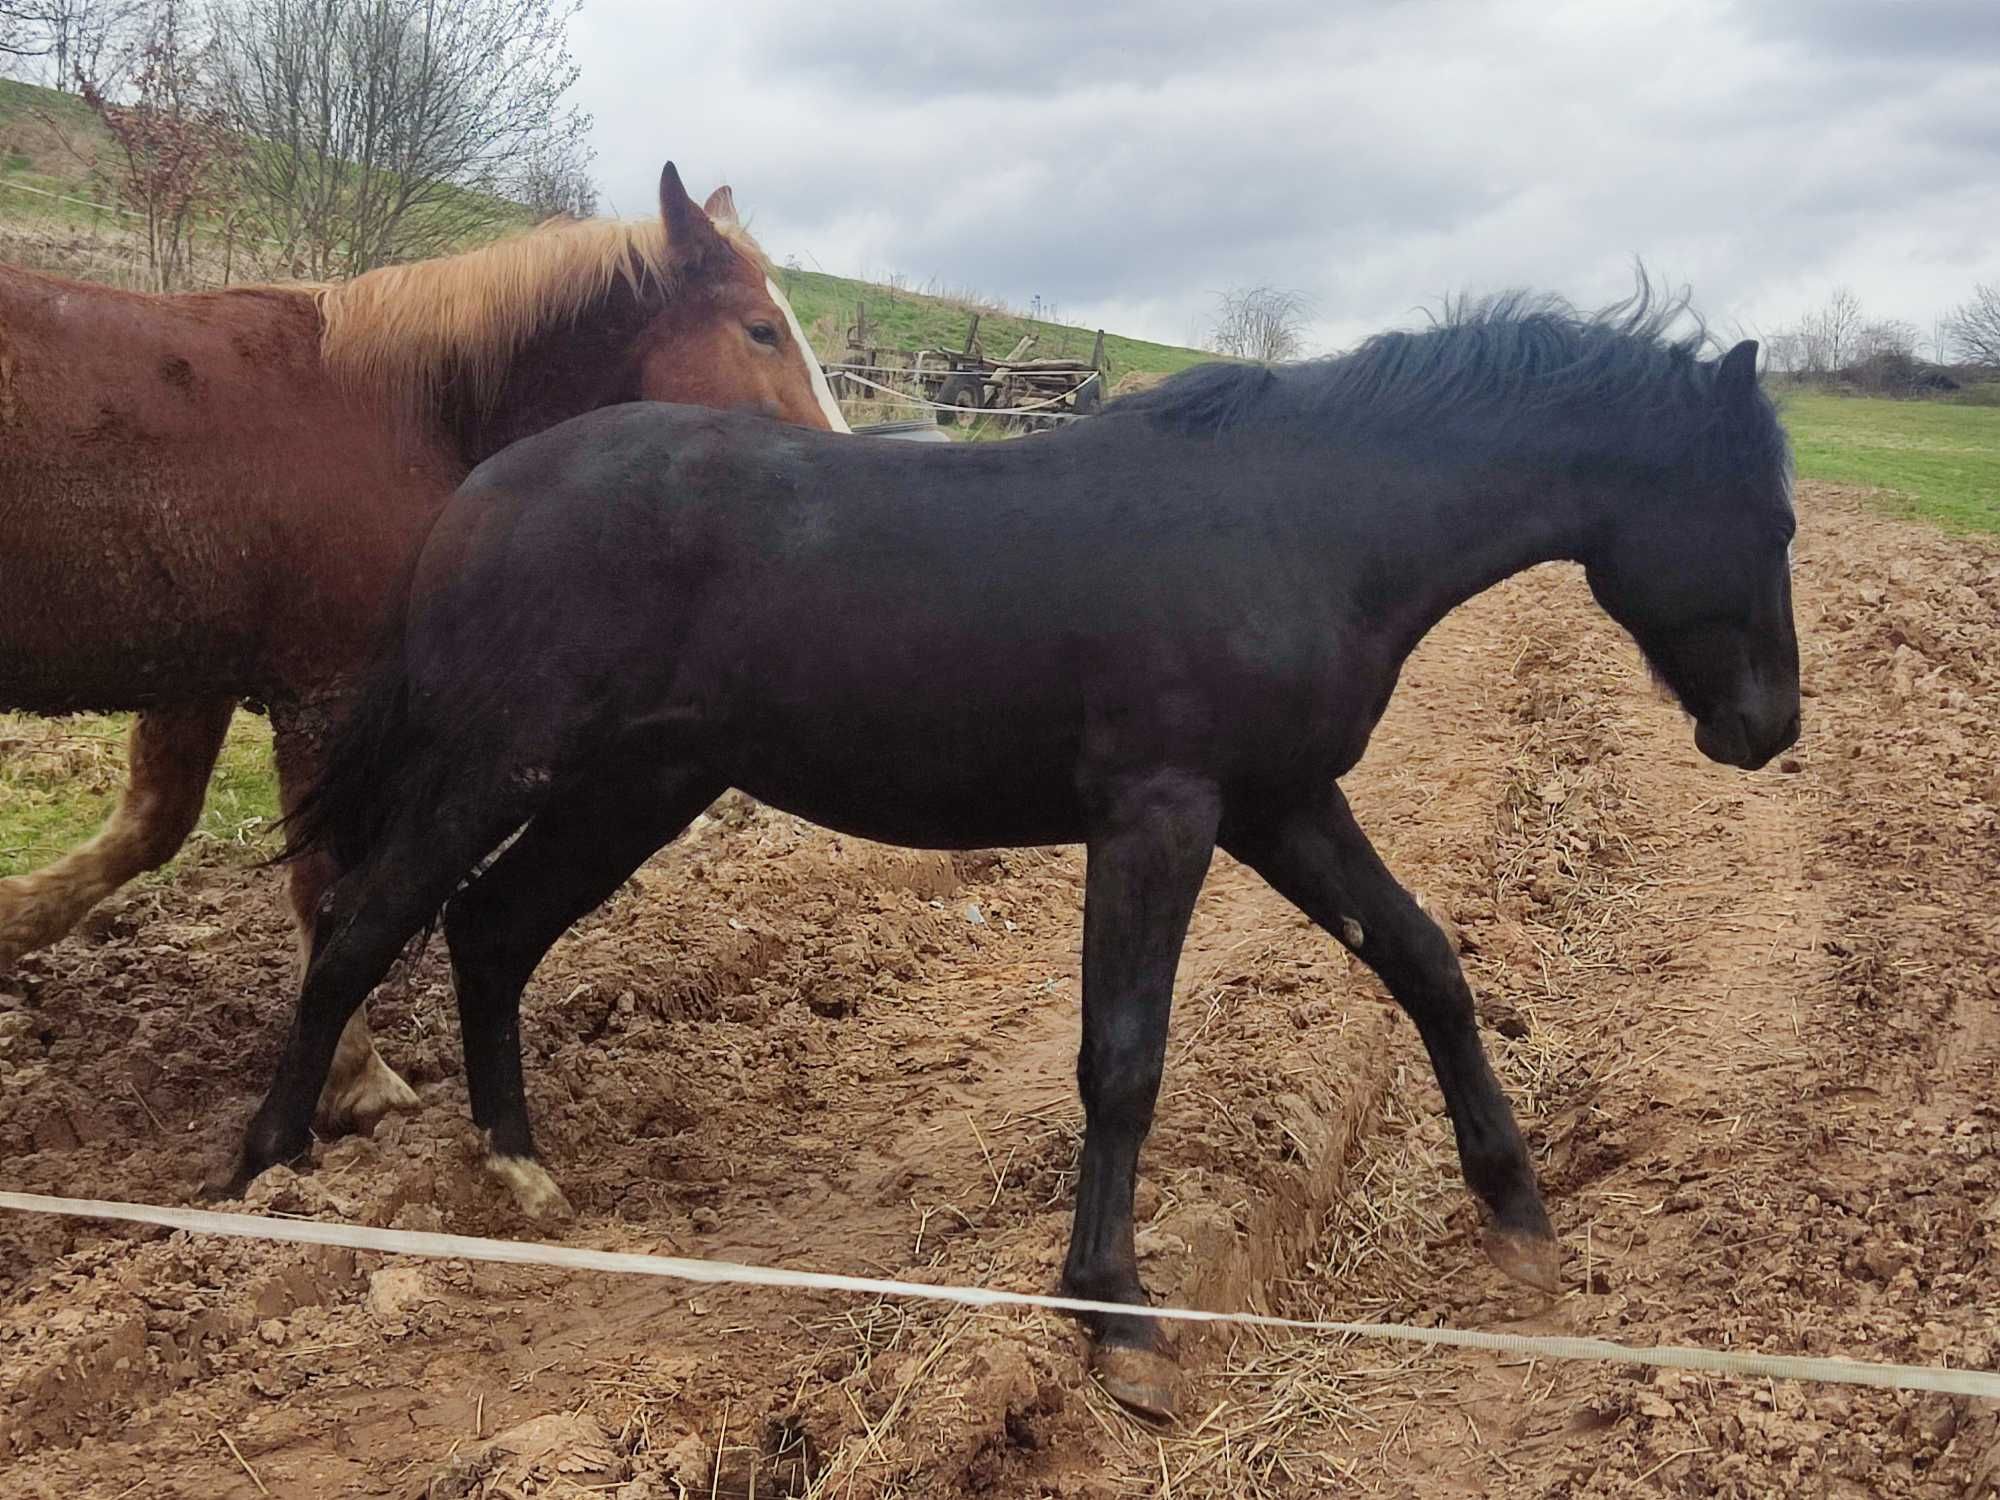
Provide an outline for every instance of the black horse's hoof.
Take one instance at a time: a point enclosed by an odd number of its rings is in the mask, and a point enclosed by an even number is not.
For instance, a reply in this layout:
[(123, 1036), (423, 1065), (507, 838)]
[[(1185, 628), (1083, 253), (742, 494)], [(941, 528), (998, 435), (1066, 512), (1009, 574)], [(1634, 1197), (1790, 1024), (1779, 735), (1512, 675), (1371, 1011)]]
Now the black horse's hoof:
[(291, 1150), (276, 1142), (258, 1126), (253, 1124), (229, 1171), (206, 1179), (196, 1191), (201, 1202), (216, 1203), (242, 1199), (253, 1182), (269, 1168), (280, 1165), (289, 1165), (297, 1169), (309, 1168), (312, 1143), (310, 1132)]
[(1560, 1294), (1561, 1249), (1552, 1232), (1544, 1233), (1494, 1226), (1486, 1234), (1484, 1247), (1488, 1257), (1495, 1266), (1512, 1279), (1551, 1295)]
[(195, 1197), (197, 1202), (208, 1205), (225, 1204), (240, 1201), (256, 1174), (239, 1166), (230, 1173), (211, 1177), (203, 1181), (196, 1190)]
[(1091, 1370), (1108, 1394), (1129, 1410), (1151, 1421), (1169, 1423), (1178, 1419), (1178, 1367), (1172, 1356), (1157, 1349), (1121, 1345), (1099, 1346), (1092, 1351)]

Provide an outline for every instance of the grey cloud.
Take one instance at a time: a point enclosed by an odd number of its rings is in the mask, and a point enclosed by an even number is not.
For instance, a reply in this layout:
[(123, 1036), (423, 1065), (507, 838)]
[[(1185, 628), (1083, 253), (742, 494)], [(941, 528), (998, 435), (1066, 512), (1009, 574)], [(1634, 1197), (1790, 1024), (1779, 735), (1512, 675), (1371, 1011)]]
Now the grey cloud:
[[(729, 177), (769, 249), (850, 274), (900, 272), (1025, 303), (1038, 294), (1077, 318), (1136, 317), (1123, 331), (1178, 341), (1210, 311), (1215, 291), (1262, 280), (1312, 294), (1329, 345), (1398, 321), (1444, 292), (1526, 284), (1598, 301), (1623, 290), (1632, 254), (1693, 284), (1699, 304), (1719, 321), (1777, 326), (1842, 281), (1875, 313), (1925, 322), (1977, 279), (1999, 279), (2000, 52), (1980, 39), (1999, 6), (1687, 2), (1677, 9), (1548, 5), (1541, 0), (1273, 7), (1026, 4), (936, 18), (801, 5), (758, 7), (747, 20), (691, 8), (667, 21), (640, 0), (594, 0), (581, 21), (587, 106), (598, 112), (603, 181), (621, 208), (647, 212), (661, 154), (676, 153), (694, 185)], [(1910, 22), (1889, 36), (1878, 9)]]
[[(1247, 62), (1315, 29), (1325, 8), (1311, 1), (1231, 7), (1177, 0), (1141, 5), (1081, 4), (1068, 0), (1011, 0), (1006, 5), (969, 5), (875, 24), (843, 7), (818, 7), (770, 27), (765, 54), (773, 67), (847, 91), (857, 107), (887, 99), (948, 99), (987, 96), (1024, 100), (1116, 79), (1158, 80), (1203, 66), (1220, 50)], [(1007, 130), (1005, 120), (983, 120), (974, 129)]]
[(1788, 42), (1819, 59), (1917, 60), (1948, 63), (2000, 56), (2000, 7), (1987, 0), (1744, 0), (1736, 10), (1749, 35)]

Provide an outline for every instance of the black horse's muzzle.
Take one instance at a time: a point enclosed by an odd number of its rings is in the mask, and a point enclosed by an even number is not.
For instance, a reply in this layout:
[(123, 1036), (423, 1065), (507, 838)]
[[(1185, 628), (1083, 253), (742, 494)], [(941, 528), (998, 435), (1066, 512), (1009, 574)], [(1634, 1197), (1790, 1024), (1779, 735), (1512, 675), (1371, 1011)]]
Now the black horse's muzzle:
[(1697, 747), (1709, 760), (1745, 770), (1757, 770), (1795, 744), (1799, 737), (1801, 724), (1798, 702), (1794, 696), (1788, 706), (1763, 713), (1746, 713), (1738, 709), (1717, 713), (1697, 721), (1695, 737)]

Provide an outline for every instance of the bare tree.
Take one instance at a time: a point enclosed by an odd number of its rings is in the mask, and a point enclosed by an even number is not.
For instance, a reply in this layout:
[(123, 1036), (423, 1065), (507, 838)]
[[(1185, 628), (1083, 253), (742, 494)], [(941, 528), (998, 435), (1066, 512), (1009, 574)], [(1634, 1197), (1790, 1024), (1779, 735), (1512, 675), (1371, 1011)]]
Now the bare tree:
[(79, 91), (85, 79), (102, 85), (109, 57), (140, 23), (147, 8), (146, 0), (0, 0), (0, 54), (46, 60), (46, 76), (53, 88)]
[(1903, 320), (1892, 319), (1872, 322), (1862, 325), (1854, 335), (1849, 363), (1885, 356), (1893, 356), (1909, 360), (1915, 360), (1921, 335), (1915, 325)]
[(82, 82), (83, 96), (102, 121), (115, 147), (115, 168), (110, 174), (114, 191), (144, 220), (148, 261), (157, 290), (168, 290), (188, 279), (196, 224), (219, 201), (232, 163), (241, 156), (244, 145), (210, 92), (209, 48), (189, 33), (182, 0), (157, 0), (145, 35), (121, 62), (131, 98), (115, 103), (105, 89), (87, 78)]
[(212, 0), (215, 33), (222, 39), (223, 83), (232, 113), (261, 144), (244, 157), (240, 183), (259, 232), (289, 247), (296, 270), (317, 277), (352, 275), (381, 263), (444, 252), (510, 216), (502, 197), (539, 154), (580, 172), (588, 166), (587, 119), (564, 101), (579, 72), (567, 46), (567, 26), (582, 0)]
[(1795, 328), (1775, 334), (1771, 353), (1772, 367), (1805, 378), (1828, 375), (1846, 366), (1855, 356), (1861, 328), (1862, 311), (1858, 300), (1849, 288), (1837, 288), (1820, 307), (1805, 314)]
[(1949, 362), (1951, 340), (1946, 317), (1941, 315), (1932, 317), (1930, 328), (1925, 341), (1929, 351), (1929, 359), (1933, 364), (1942, 365)]
[(560, 136), (537, 144), (525, 158), (507, 186), (507, 197), (525, 209), (537, 222), (553, 218), (588, 219), (596, 214), (600, 197), (589, 170), (589, 157), (580, 140)]
[(1766, 370), (1771, 374), (1793, 376), (1801, 374), (1805, 363), (1804, 338), (1798, 329), (1779, 329), (1764, 336), (1761, 341)]
[(1943, 321), (1943, 328), (1957, 357), (1968, 363), (2000, 369), (2000, 285), (1976, 285), (1972, 298), (1952, 311)]
[(1301, 292), (1260, 285), (1219, 294), (1219, 309), (1208, 337), (1208, 347), (1218, 353), (1265, 362), (1275, 362), (1298, 358), (1305, 350), (1306, 323), (1313, 309), (1309, 297)]
[(1821, 307), (1811, 312), (1802, 320), (1799, 331), (1804, 345), (1804, 373), (1810, 375), (1829, 374), (1844, 367), (1852, 359), (1855, 339), (1861, 324), (1862, 311), (1858, 300), (1849, 288), (1841, 287), (1832, 292)]

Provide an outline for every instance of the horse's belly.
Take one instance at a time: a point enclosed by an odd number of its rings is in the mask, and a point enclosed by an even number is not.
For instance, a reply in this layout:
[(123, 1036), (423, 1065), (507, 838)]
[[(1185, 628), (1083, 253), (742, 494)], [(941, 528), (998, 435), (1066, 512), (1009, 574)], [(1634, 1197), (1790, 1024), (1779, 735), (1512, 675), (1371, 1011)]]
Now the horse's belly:
[(255, 691), (246, 654), (212, 649), (199, 653), (176, 649), (173, 639), (123, 642), (99, 638), (72, 647), (16, 649), (0, 642), (0, 711), (52, 714), (141, 710), (201, 698), (251, 696)]
[(1072, 794), (1030, 804), (1017, 797), (986, 796), (960, 803), (937, 797), (926, 801), (864, 801), (845, 797), (793, 796), (788, 788), (763, 789), (739, 782), (741, 789), (774, 807), (830, 829), (874, 842), (923, 849), (976, 849), (1035, 846), (1083, 842), (1082, 812)]
[[(131, 611), (128, 601), (98, 601), (71, 591), (47, 608), (19, 601), (0, 602), (0, 709), (44, 714), (137, 710), (200, 698), (254, 696), (259, 692), (256, 636), (229, 621)], [(8, 591), (0, 578), (0, 598)]]
[(834, 731), (813, 737), (752, 735), (738, 742), (744, 748), (721, 764), (732, 783), (760, 800), (828, 828), (879, 842), (922, 848), (963, 849), (1075, 842), (1083, 837), (1074, 750), (1056, 740), (994, 734), (978, 745), (960, 744), (922, 733), (905, 738), (848, 737)]
[(221, 472), (202, 469), (184, 448), (144, 469), (90, 461), (88, 452), (31, 468), (0, 453), (0, 708), (44, 712), (133, 709), (214, 696), (283, 697), (352, 668), (361, 657), (386, 593), (430, 513), (390, 471), (330, 472), (307, 465), (280, 475), (275, 458), (262, 448)]
[(68, 566), (75, 559), (23, 547), (0, 559), (0, 709), (45, 713), (137, 709), (195, 698), (252, 693), (260, 641), (254, 598), (237, 578), (219, 587), (193, 588), (126, 552), (107, 551), (90, 564)]

